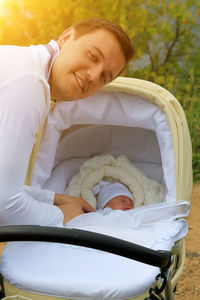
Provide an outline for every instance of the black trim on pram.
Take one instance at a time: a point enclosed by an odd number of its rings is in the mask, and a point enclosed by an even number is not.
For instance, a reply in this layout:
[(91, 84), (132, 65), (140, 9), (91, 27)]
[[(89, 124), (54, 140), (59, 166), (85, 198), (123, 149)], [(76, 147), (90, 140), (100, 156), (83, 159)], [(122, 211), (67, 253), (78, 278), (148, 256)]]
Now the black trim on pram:
[[(168, 271), (172, 262), (172, 253), (168, 251), (153, 250), (130, 242), (109, 236), (101, 234), (78, 229), (61, 228), (57, 227), (51, 227), (27, 225), (20, 225), (16, 226), (0, 226), (0, 242), (28, 241), (41, 242), (51, 242), (56, 243), (71, 244), (95, 249), (108, 252), (114, 254), (118, 255), (150, 265), (158, 267), (162, 270), (160, 275), (166, 274)], [(159, 297), (161, 290), (152, 290), (157, 294), (154, 296), (150, 289), (150, 297), (147, 299), (164, 299)], [(165, 283), (163, 287), (167, 284)], [(159, 298), (154, 298), (155, 296)]]
[(37, 226), (27, 225), (21, 225), (17, 226), (0, 226), (0, 242), (19, 241), (33, 241), (48, 242), (70, 244), (96, 249), (104, 251), (118, 255), (150, 265), (162, 268), (169, 268), (171, 264), (171, 260), (172, 254), (168, 251), (156, 251), (127, 241), (101, 234), (78, 229), (74, 229), (54, 227)]

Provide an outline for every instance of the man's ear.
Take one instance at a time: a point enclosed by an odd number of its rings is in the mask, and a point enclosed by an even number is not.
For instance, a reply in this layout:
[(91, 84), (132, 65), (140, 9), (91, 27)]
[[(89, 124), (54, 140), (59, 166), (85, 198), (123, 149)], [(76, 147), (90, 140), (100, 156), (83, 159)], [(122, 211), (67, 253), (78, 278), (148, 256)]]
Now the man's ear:
[(73, 40), (74, 36), (75, 29), (73, 28), (75, 27), (71, 27), (66, 30), (59, 36), (58, 41), (57, 41), (60, 48), (64, 45), (63, 44), (67, 42), (68, 41)]

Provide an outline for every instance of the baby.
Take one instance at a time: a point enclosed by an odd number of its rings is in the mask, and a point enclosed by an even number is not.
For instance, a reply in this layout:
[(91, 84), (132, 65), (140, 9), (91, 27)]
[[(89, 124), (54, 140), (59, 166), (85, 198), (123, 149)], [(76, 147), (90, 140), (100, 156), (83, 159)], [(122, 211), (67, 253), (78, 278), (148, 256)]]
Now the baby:
[(117, 182), (115, 183), (111, 183), (103, 181), (102, 181), (93, 188), (93, 192), (96, 196), (98, 193), (97, 200), (97, 209), (102, 209), (108, 207), (109, 207), (114, 210), (121, 210), (125, 211), (134, 208), (134, 200), (132, 195), (128, 189), (127, 187), (126, 187), (122, 184)]

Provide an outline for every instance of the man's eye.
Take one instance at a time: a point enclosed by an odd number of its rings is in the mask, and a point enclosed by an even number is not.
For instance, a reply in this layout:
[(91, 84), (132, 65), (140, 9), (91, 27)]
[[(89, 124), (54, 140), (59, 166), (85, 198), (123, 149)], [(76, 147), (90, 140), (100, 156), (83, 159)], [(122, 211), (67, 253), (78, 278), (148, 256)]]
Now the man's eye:
[(91, 61), (97, 62), (98, 60), (98, 58), (96, 54), (91, 51), (87, 52), (89, 53), (89, 57), (93, 60)]

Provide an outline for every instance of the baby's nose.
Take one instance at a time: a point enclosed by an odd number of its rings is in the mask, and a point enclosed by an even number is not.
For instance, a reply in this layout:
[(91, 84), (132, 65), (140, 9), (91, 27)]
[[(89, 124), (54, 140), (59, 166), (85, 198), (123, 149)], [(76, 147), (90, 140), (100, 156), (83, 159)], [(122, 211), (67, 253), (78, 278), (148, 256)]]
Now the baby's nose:
[(130, 209), (134, 207), (133, 201), (129, 199), (125, 199), (125, 202), (124, 203), (126, 206), (127, 207)]

